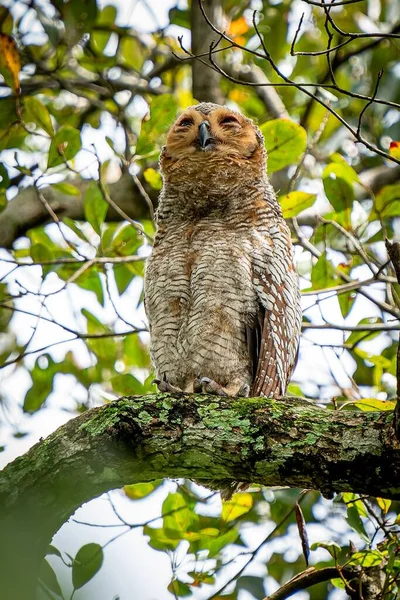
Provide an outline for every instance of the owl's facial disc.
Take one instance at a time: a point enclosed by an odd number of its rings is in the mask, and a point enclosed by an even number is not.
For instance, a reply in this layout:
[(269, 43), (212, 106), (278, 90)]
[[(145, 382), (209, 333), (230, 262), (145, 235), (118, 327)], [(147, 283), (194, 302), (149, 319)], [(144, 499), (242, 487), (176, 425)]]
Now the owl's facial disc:
[(166, 145), (161, 156), (161, 165), (164, 175), (168, 172), (175, 173), (179, 170), (183, 177), (190, 172), (192, 178), (194, 170), (199, 169), (199, 173), (206, 178), (215, 173), (233, 176), (251, 164), (254, 171), (265, 171), (265, 157), (263, 139), (259, 131), (250, 120), (238, 112), (222, 106), (204, 103), (189, 108), (179, 117), (171, 128), (167, 136)]

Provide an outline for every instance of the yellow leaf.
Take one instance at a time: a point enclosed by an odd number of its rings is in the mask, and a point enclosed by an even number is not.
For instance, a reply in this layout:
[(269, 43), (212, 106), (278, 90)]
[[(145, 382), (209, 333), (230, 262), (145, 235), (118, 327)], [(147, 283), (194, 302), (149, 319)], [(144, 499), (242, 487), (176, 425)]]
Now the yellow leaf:
[(363, 398), (355, 402), (355, 406), (360, 409), (364, 411), (385, 411), (394, 410), (395, 406), (395, 402), (386, 400), (380, 400), (372, 398)]
[(21, 68), (21, 63), (17, 47), (15, 41), (11, 36), (4, 34), (0, 34), (0, 71), (6, 82), (14, 91), (17, 96), (20, 90), (19, 83), (19, 75)]
[(231, 22), (228, 29), (228, 33), (230, 37), (234, 38), (241, 35), (245, 33), (249, 30), (249, 26), (244, 16), (241, 16), (241, 17)]
[(252, 507), (253, 503), (253, 499), (251, 494), (247, 493), (238, 493), (233, 495), (232, 499), (228, 501), (223, 503), (222, 512), (222, 521), (228, 522), (236, 519), (249, 511)]
[(229, 98), (234, 102), (238, 104), (240, 104), (244, 102), (249, 99), (249, 94), (246, 92), (238, 89), (234, 89), (229, 92)]
[(385, 515), (389, 510), (392, 502), (392, 501), (387, 499), (381, 498), (376, 498), (377, 502), (379, 506)]
[(392, 141), (390, 144), (389, 153), (393, 158), (400, 159), (400, 142), (398, 141)]

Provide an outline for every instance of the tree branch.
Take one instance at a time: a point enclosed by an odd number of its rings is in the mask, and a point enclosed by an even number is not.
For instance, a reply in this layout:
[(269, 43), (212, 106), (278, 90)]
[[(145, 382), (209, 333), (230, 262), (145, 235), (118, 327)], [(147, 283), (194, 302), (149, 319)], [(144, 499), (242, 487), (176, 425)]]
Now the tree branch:
[[(314, 585), (331, 580), (331, 579), (340, 577), (340, 573), (338, 568), (333, 566), (320, 569), (316, 569), (312, 567), (301, 573), (295, 576), (273, 593), (263, 600), (285, 600), (295, 593), (301, 590), (306, 589)], [(350, 569), (344, 569), (343, 577), (351, 579), (354, 577), (354, 570)]]
[(250, 83), (256, 86), (254, 89), (259, 99), (263, 102), (271, 117), (275, 119), (282, 118), (291, 119), (291, 118), (283, 102), (274, 87), (270, 87), (270, 82), (260, 67), (256, 65), (240, 65), (224, 63), (224, 70), (228, 75), (245, 83)]
[(189, 394), (159, 394), (135, 398), (123, 398), (101, 407), (90, 410), (72, 420), (5, 468), (0, 477), (0, 528), (2, 535), (0, 558), (2, 588), (7, 598), (30, 599), (40, 562), (53, 535), (80, 505), (108, 490), (121, 487), (125, 484), (167, 477), (189, 477), (215, 488), (221, 487), (233, 481), (317, 489), (329, 495), (334, 491), (352, 491), (363, 494), (400, 500), (400, 444), (395, 438), (392, 425), (393, 415), (389, 413), (328, 411), (304, 399), (227, 399)]
[[(29, 229), (51, 222), (49, 214), (42, 202), (38, 199), (35, 187), (26, 187), (15, 198), (9, 201), (4, 211), (0, 213), (0, 247), (11, 248), (15, 240), (26, 234)], [(126, 173), (121, 176), (119, 181), (108, 186), (109, 192), (115, 204), (132, 219), (139, 220), (150, 218), (149, 208), (145, 200), (135, 184), (130, 174)], [(76, 220), (85, 220), (83, 205), (83, 196), (90, 181), (78, 177), (69, 182), (80, 190), (81, 196), (72, 196), (55, 191), (51, 186), (40, 189), (42, 195), (60, 220), (66, 217)], [(123, 218), (111, 207), (107, 215), (107, 221), (118, 221)], [(151, 189), (146, 189), (152, 200), (156, 205), (158, 193)]]

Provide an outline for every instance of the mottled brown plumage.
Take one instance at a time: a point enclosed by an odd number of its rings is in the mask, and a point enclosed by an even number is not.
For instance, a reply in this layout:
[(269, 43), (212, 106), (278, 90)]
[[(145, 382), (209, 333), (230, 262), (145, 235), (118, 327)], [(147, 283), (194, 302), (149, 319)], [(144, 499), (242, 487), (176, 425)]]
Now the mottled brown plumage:
[(285, 392), (296, 360), (301, 318), (298, 278), (293, 265), (290, 234), (266, 174), (266, 157), (262, 134), (252, 122), (239, 113), (215, 104), (203, 103), (188, 109), (178, 119), (169, 132), (160, 160), (163, 184), (157, 216), (157, 232), (153, 252), (147, 263), (145, 282), (146, 310), (150, 325), (152, 358), (161, 387), (172, 386), (188, 392), (199, 389), (199, 380), (204, 390), (231, 395), (250, 393), (254, 395), (277, 396)]

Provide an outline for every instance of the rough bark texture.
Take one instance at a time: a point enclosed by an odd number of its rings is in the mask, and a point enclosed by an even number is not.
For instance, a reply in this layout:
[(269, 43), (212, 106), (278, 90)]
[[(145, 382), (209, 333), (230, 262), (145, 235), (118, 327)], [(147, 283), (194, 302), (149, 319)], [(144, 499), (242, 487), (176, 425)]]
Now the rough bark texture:
[[(34, 187), (26, 187), (15, 198), (9, 201), (4, 211), (0, 213), (0, 247), (11, 248), (15, 240), (26, 234), (28, 230), (53, 221), (51, 216), (44, 205), (40, 200)], [(118, 182), (109, 185), (110, 195), (115, 203), (132, 219), (139, 220), (150, 217), (148, 205), (138, 189), (130, 175), (127, 173), (122, 176)], [(89, 181), (79, 177), (69, 181), (81, 191), (80, 197), (60, 193), (48, 186), (40, 191), (60, 220), (66, 217), (77, 220), (85, 220), (83, 205), (83, 197)], [(110, 208), (107, 215), (107, 221), (118, 221), (122, 220), (121, 216), (114, 210)], [(146, 191), (156, 206), (158, 193), (148, 188), (145, 183)]]
[[(397, 438), (400, 440), (400, 336), (398, 342), (396, 361), (397, 361), (396, 368), (397, 389), (396, 392), (397, 400), (395, 409), (394, 426)], [(385, 242), (388, 254), (393, 265), (399, 285), (400, 283), (400, 242), (390, 242), (387, 238)]]
[(0, 477), (0, 580), (9, 600), (31, 599), (41, 560), (53, 535), (79, 506), (104, 492), (127, 484), (167, 477), (183, 477), (195, 479), (213, 487), (222, 486), (233, 480), (245, 482), (318, 489), (326, 495), (343, 490), (400, 500), (400, 444), (394, 436), (391, 413), (334, 412), (319, 407), (301, 398), (228, 400), (194, 394), (178, 395), (158, 394), (137, 398), (123, 398), (102, 407), (93, 409), (72, 420), (5, 468)]

